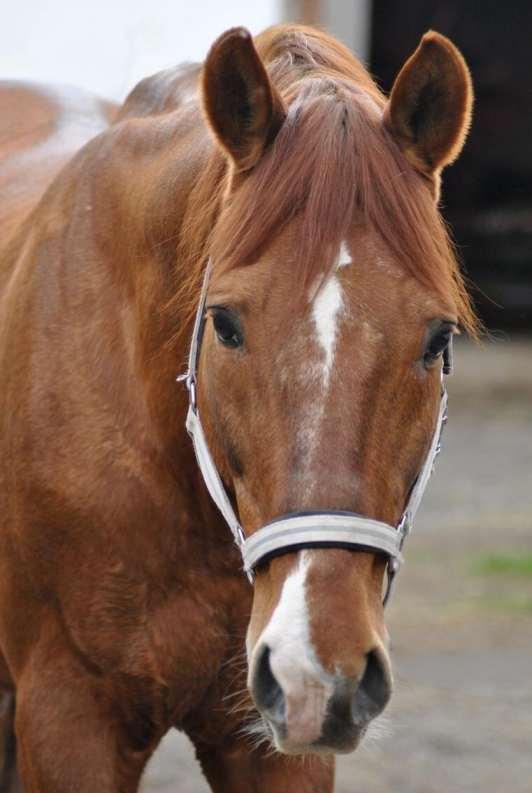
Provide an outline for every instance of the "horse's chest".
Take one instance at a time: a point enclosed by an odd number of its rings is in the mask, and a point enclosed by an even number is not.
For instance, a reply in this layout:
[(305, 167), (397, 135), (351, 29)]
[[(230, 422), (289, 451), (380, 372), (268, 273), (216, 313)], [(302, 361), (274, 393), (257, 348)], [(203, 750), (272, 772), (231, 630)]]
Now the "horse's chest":
[(214, 578), (201, 577), (195, 586), (162, 593), (145, 585), (111, 588), (100, 587), (82, 621), (77, 620), (70, 625), (75, 643), (104, 673), (119, 681), (119, 687), (129, 689), (128, 699), (144, 702), (159, 711), (161, 718), (177, 723), (198, 705), (228, 659), (243, 650), (243, 642), (248, 616), (247, 599), (240, 580), (219, 582)]
[(227, 654), (230, 643), (230, 628), (226, 611), (223, 605), (209, 602), (195, 594), (182, 594), (170, 599), (153, 612), (146, 637), (153, 677), (164, 682), (176, 707), (184, 713), (211, 683)]

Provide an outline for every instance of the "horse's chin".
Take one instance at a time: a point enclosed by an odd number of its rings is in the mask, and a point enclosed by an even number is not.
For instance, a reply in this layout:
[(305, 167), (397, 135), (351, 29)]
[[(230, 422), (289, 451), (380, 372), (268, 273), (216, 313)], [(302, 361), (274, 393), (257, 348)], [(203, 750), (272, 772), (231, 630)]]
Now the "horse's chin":
[(356, 750), (362, 741), (367, 731), (367, 725), (361, 728), (353, 726), (348, 735), (338, 735), (330, 734), (310, 744), (299, 744), (284, 737), (279, 729), (267, 719), (264, 719), (265, 729), (269, 734), (269, 739), (279, 753), (292, 756), (315, 755), (348, 754)]

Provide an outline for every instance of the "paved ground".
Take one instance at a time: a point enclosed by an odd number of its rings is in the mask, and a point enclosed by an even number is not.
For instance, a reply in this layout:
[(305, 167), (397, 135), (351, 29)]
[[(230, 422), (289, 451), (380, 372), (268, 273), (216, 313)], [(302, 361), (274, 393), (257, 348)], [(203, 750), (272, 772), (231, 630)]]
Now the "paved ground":
[[(456, 373), (450, 385), (450, 419), (436, 475), (431, 482), (408, 549), (407, 558), (389, 614), (397, 689), (377, 739), (369, 740), (354, 754), (339, 760), (337, 793), (532, 793), (532, 574), (478, 572), (478, 566), (489, 554), (532, 554), (532, 342), (500, 339), (479, 349), (459, 344), (455, 357)], [(146, 774), (143, 793), (208, 793), (195, 762), (191, 747), (181, 735), (172, 732), (161, 746)]]

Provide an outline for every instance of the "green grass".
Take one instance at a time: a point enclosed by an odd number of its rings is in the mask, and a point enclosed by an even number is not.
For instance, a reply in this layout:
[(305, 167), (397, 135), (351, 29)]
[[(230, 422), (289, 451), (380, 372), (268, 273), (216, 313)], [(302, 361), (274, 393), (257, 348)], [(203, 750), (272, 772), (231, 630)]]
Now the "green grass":
[(474, 568), (476, 573), (481, 574), (502, 574), (532, 577), (532, 553), (514, 554), (501, 554), (486, 554), (477, 559)]

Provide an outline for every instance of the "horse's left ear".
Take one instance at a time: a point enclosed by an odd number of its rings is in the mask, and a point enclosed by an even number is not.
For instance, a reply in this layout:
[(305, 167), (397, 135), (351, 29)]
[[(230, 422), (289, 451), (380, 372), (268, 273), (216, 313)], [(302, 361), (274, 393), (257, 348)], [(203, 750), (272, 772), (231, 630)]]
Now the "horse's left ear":
[(429, 176), (437, 178), (442, 168), (454, 161), (462, 149), (470, 124), (473, 99), (472, 83), (468, 68), (460, 52), (446, 37), (430, 30), (423, 36), (417, 49), (407, 61), (396, 78), (386, 110), (384, 120), (406, 157), (416, 169)]
[(220, 144), (228, 154), (237, 171), (247, 171), (257, 163), (266, 148), (274, 139), (286, 116), (282, 100), (271, 83), (265, 68), (255, 48), (250, 33), (244, 28), (234, 28), (226, 32), (213, 44), (205, 62), (203, 72), (203, 100), (208, 122)]

